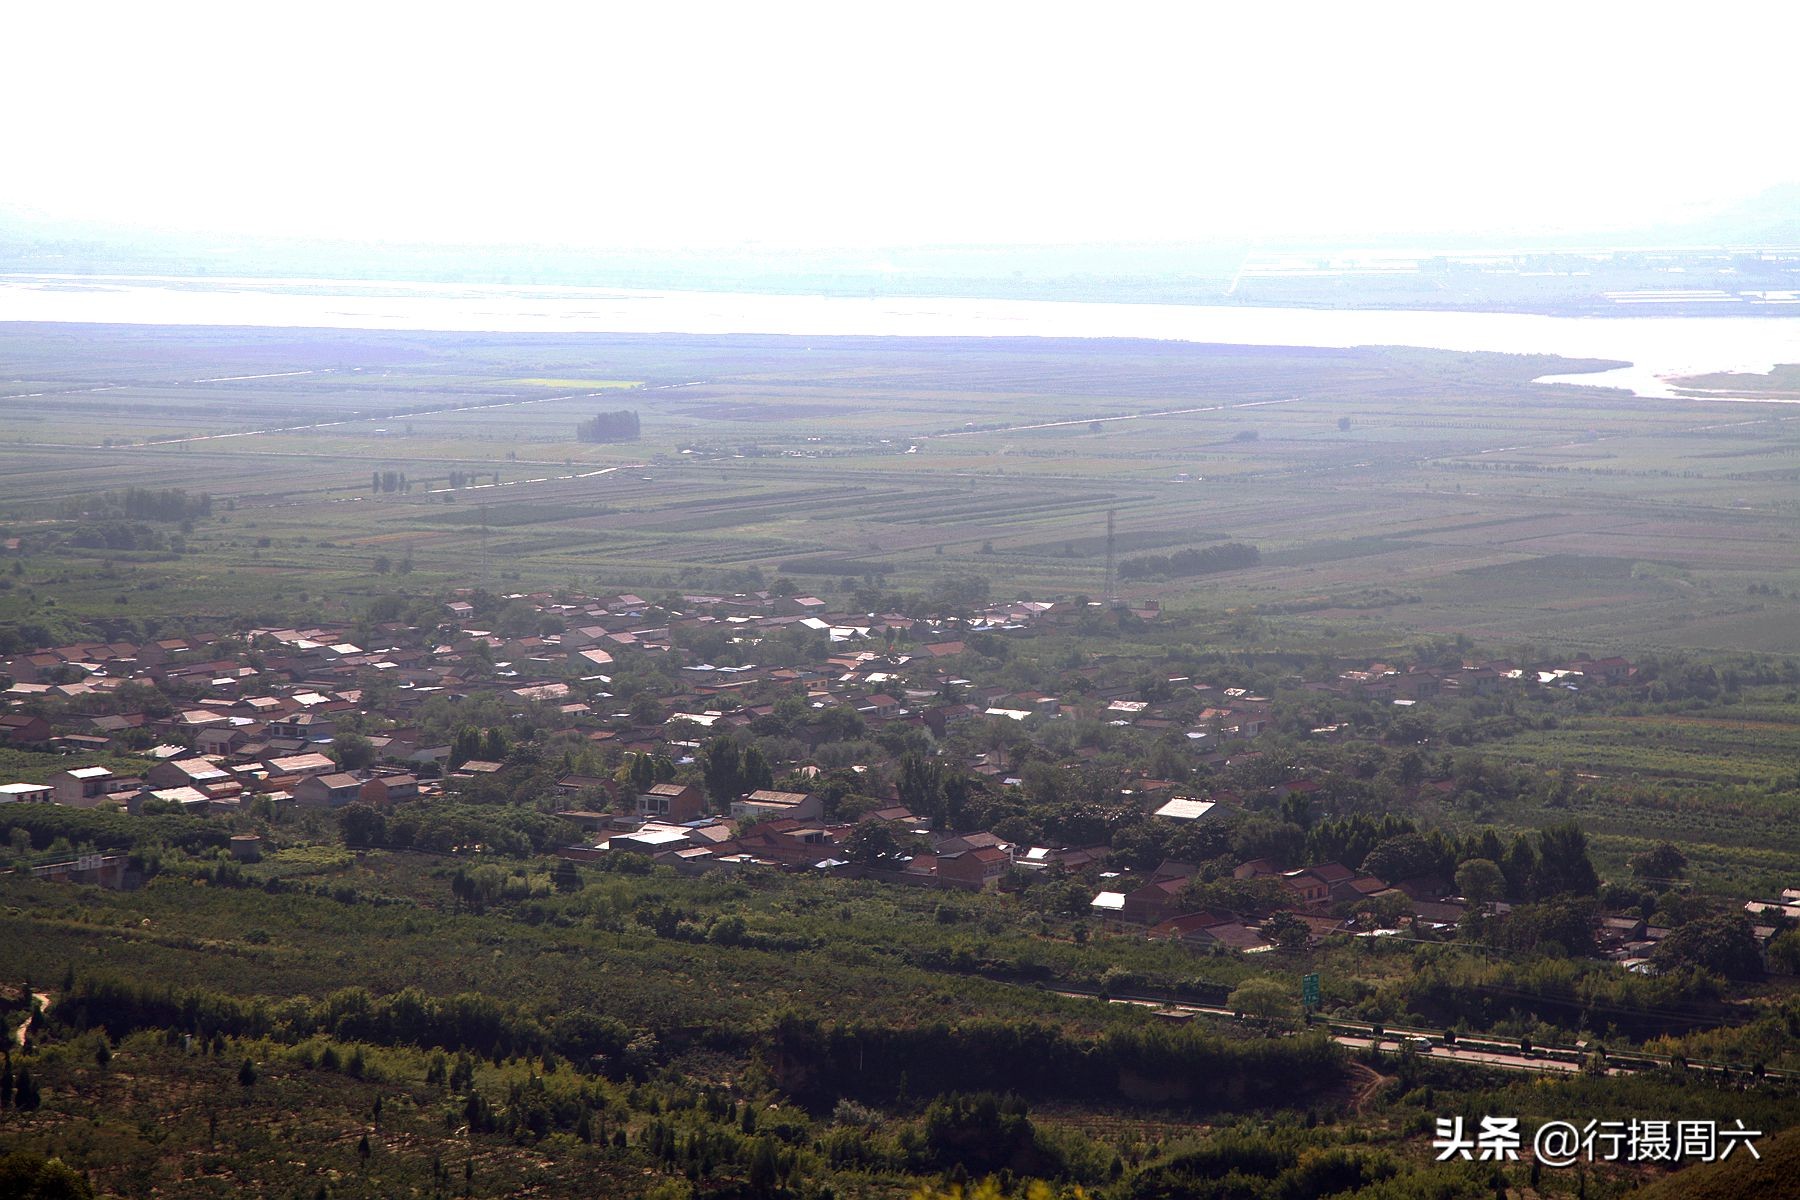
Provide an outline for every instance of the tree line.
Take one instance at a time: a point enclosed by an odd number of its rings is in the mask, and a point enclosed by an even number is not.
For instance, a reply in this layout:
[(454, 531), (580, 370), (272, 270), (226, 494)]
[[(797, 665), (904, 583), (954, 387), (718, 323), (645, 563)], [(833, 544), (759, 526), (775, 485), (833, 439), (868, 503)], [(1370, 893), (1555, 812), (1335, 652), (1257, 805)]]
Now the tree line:
[(632, 409), (597, 413), (591, 418), (578, 423), (576, 433), (579, 441), (594, 443), (606, 443), (638, 440), (641, 435), (641, 425), (639, 414)]
[(53, 1008), (55, 1022), (74, 1030), (104, 1028), (114, 1040), (143, 1029), (173, 1029), (207, 1039), (217, 1035), (299, 1041), (323, 1032), (339, 1040), (473, 1052), (485, 1056), (539, 1053), (560, 1044), (584, 1056), (627, 1044), (632, 1033), (616, 1021), (581, 1024), (579, 1036), (560, 1038), (541, 1023), (486, 994), (464, 993), (438, 998), (412, 988), (381, 998), (361, 988), (339, 990), (317, 1001), (298, 996), (277, 1002), (100, 975), (79, 977)]
[(477, 844), (494, 853), (516, 857), (548, 852), (576, 841), (580, 831), (565, 821), (532, 808), (498, 804), (476, 805), (446, 800), (404, 802), (384, 811), (358, 801), (347, 805), (337, 813), (342, 836), (349, 845), (448, 853)]
[(82, 524), (68, 534), (67, 543), (72, 546), (89, 549), (129, 550), (158, 552), (171, 551), (181, 554), (185, 549), (185, 539), (179, 534), (172, 536), (148, 523), (117, 520)]
[(499, 471), (484, 472), (466, 471), (458, 469), (448, 472), (447, 481), (452, 490), (475, 486), (482, 477), (491, 475), (493, 484), (497, 485), (500, 481), (500, 475)]
[(178, 522), (211, 515), (213, 501), (209, 493), (191, 494), (180, 488), (156, 489), (132, 487), (121, 490), (112, 490), (93, 496), (68, 498), (59, 506), (58, 515), (67, 519), (90, 518)]
[(1260, 562), (1260, 553), (1256, 547), (1244, 543), (1228, 542), (1219, 545), (1200, 548), (1185, 548), (1167, 556), (1151, 555), (1121, 560), (1119, 574), (1122, 580), (1183, 578), (1252, 566)]
[(779, 1017), (768, 1039), (764, 1057), (784, 1091), (818, 1107), (844, 1097), (881, 1103), (953, 1092), (973, 1079), (1005, 1079), (1012, 1090), (1025, 1098), (1113, 1101), (1149, 1092), (1201, 1109), (1236, 1110), (1289, 1103), (1296, 1092), (1325, 1085), (1341, 1072), (1342, 1051), (1322, 1036), (1232, 1042), (1186, 1026), (1121, 1029), (1096, 1036), (1038, 1022), (979, 1020), (953, 1025), (937, 1022), (914, 1025), (827, 1024), (803, 1015)]
[(42, 852), (62, 840), (75, 847), (92, 847), (103, 850), (128, 851), (141, 846), (169, 846), (200, 855), (227, 846), (231, 830), (218, 822), (191, 816), (133, 816), (109, 810), (82, 810), (60, 805), (13, 804), (0, 809), (0, 841), (13, 841), (16, 832), (24, 832), (33, 851)]

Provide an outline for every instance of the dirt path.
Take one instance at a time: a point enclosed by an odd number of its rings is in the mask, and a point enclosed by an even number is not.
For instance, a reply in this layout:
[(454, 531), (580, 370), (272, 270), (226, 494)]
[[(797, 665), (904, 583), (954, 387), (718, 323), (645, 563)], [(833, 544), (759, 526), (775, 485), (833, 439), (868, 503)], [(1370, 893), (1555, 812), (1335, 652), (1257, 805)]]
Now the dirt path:
[(35, 992), (31, 994), (37, 1003), (34, 1009), (28, 1012), (25, 1019), (18, 1028), (15, 1035), (17, 1046), (23, 1051), (26, 1047), (29, 1030), (37, 1014), (49, 1012), (52, 1002), (52, 996), (46, 992)]
[(1349, 1110), (1358, 1115), (1362, 1114), (1370, 1100), (1387, 1080), (1387, 1078), (1366, 1065), (1352, 1060), (1347, 1060), (1345, 1064), (1346, 1070), (1353, 1080), (1349, 1100)]

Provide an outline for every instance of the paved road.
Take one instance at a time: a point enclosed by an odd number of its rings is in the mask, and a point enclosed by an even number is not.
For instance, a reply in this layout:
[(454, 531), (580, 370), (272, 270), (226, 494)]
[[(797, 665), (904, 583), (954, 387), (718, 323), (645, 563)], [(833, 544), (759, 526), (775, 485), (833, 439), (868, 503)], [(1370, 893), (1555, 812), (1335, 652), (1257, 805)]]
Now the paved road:
[[(1502, 1069), (1531, 1073), (1579, 1073), (1582, 1069), (1582, 1063), (1492, 1050), (1443, 1045), (1435, 1042), (1428, 1048), (1418, 1047), (1416, 1053), (1441, 1060), (1473, 1063)], [(1176, 1012), (1235, 1018), (1234, 1010), (1222, 1006), (1191, 1003), (1171, 1003), (1118, 996), (1109, 1002), (1138, 1006), (1164, 1012)], [(1404, 1037), (1421, 1035), (1411, 1031), (1395, 1030), (1395, 1035), (1376, 1039), (1369, 1036), (1339, 1033), (1330, 1034), (1333, 1041), (1350, 1049), (1364, 1049), (1373, 1044), (1384, 1049), (1401, 1050)], [(1096, 998), (1090, 993), (1063, 991), (1057, 993), (1072, 998)], [(1608, 1073), (1622, 1073), (1619, 1068), (1609, 1068)]]
[[(1420, 1047), (1416, 1052), (1423, 1057), (1480, 1064), (1504, 1069), (1540, 1073), (1547, 1072), (1580, 1073), (1583, 1064), (1559, 1059), (1537, 1058), (1523, 1055), (1434, 1044), (1430, 1048)], [(1365, 1048), (1373, 1044), (1380, 1048), (1398, 1050), (1402, 1048), (1400, 1042), (1393, 1038), (1375, 1039), (1344, 1034), (1332, 1034), (1332, 1040), (1349, 1048)], [(1621, 1073), (1618, 1068), (1610, 1068), (1607, 1073)]]

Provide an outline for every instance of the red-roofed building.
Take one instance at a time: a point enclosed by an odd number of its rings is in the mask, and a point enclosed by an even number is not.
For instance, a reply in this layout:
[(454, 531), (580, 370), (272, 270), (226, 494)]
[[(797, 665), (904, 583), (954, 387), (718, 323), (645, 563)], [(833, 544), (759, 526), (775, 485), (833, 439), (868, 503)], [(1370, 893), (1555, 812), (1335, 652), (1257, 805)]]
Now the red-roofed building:
[(984, 847), (937, 855), (936, 871), (939, 878), (975, 888), (987, 887), (997, 882), (1010, 864), (1011, 858), (1007, 852), (996, 847)]
[(1126, 894), (1120, 915), (1126, 920), (1147, 924), (1158, 922), (1169, 916), (1175, 904), (1176, 898), (1187, 886), (1188, 878), (1171, 878), (1142, 886)]

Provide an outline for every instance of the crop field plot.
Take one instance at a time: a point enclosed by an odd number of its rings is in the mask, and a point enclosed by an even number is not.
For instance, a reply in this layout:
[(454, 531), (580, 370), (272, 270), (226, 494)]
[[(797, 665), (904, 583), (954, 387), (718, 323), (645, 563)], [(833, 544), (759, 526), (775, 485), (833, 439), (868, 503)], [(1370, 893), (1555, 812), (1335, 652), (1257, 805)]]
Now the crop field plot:
[(1658, 704), (1654, 692), (1621, 708), (1600, 712), (1575, 692), (1561, 697), (1552, 707), (1563, 714), (1482, 743), (1479, 752), (1486, 762), (1523, 768), (1582, 786), (1560, 799), (1522, 794), (1444, 814), (1471, 827), (1492, 820), (1527, 829), (1576, 818), (1592, 840), (1596, 864), (1622, 878), (1632, 858), (1664, 840), (1679, 845), (1688, 857), (1697, 883), (1736, 892), (1782, 888), (1800, 848), (1800, 832), (1791, 821), (1792, 782), (1800, 759), (1800, 706), (1792, 683), (1747, 684), (1714, 700)]
[(1780, 774), (1784, 767), (1800, 761), (1800, 725), (1793, 722), (1741, 720), (1727, 716), (1729, 709), (1698, 716), (1660, 715), (1633, 717), (1586, 717), (1568, 722), (1558, 729), (1508, 739), (1509, 751), (1550, 764), (1581, 761), (1584, 770), (1627, 773), (1647, 780), (1686, 781), (1695, 786), (1740, 784)]
[(1661, 842), (1677, 843), (1688, 857), (1690, 874), (1698, 884), (1723, 890), (1755, 892), (1785, 886), (1780, 880), (1790, 878), (1795, 854), (1800, 852), (1800, 842), (1782, 833), (1771, 838), (1747, 837), (1745, 833), (1781, 819), (1777, 812), (1740, 806), (1716, 799), (1680, 807), (1642, 802), (1577, 803), (1554, 810), (1514, 806), (1499, 815), (1524, 827), (1536, 822), (1578, 819), (1589, 836), (1598, 870), (1623, 878), (1631, 859)]
[[(23, 584), (0, 596), (0, 620), (56, 605), (69, 614), (205, 611), (301, 594), (332, 599), (383, 586), (382, 570), (405, 560), (420, 587), (490, 577), (519, 584), (718, 588), (788, 569), (819, 593), (873, 573), (891, 590), (925, 589), (939, 576), (981, 574), (1006, 593), (1097, 594), (1103, 589), (1107, 514), (1115, 516), (1117, 561), (1233, 540), (1257, 546), (1261, 563), (1209, 576), (1127, 579), (1126, 592), (1175, 606), (1268, 607), (1303, 626), (1357, 617), (1396, 628), (1618, 648), (1660, 645), (1791, 650), (1800, 602), (1800, 421), (1781, 406), (1650, 400), (1531, 379), (1572, 366), (1564, 360), (1397, 349), (1322, 350), (1040, 340), (513, 335), (16, 326), (0, 330), (7, 370), (0, 384), (0, 521), (19, 543)], [(73, 544), (95, 498), (130, 486), (211, 494), (213, 509), (131, 551)], [(620, 408), (639, 414), (631, 441), (579, 441), (579, 423)]]
[(639, 386), (638, 382), (622, 380), (527, 378), (507, 381), (507, 383), (518, 386), (541, 387), (563, 390), (588, 390), (627, 389)]

